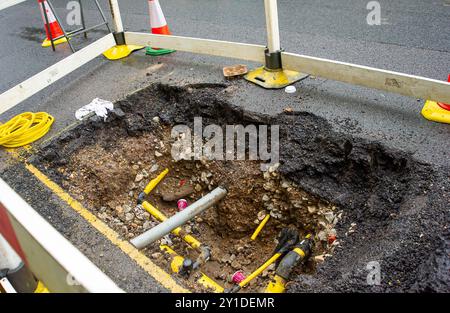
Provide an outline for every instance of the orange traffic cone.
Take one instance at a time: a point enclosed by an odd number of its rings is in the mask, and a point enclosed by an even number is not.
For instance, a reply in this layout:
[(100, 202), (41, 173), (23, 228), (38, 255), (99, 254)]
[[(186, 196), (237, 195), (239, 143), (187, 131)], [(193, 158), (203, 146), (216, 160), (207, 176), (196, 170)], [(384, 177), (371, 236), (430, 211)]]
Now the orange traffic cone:
[[(50, 33), (55, 45), (63, 43), (68, 41), (65, 36), (64, 38), (64, 33), (59, 25), (53, 12), (48, 4), (46, 0), (38, 0), (39, 6), (44, 24), (47, 37), (42, 43), (42, 47), (51, 47)], [(47, 20), (45, 18), (43, 6), (47, 15)], [(47, 23), (48, 19), (48, 25)]]
[[(449, 104), (438, 102), (427, 100), (421, 112), (424, 117), (429, 120), (438, 122), (442, 123), (446, 123), (450, 124), (450, 104)], [(450, 84), (450, 74), (448, 77), (448, 81)]]
[[(150, 21), (151, 29), (151, 34), (169, 35), (171, 34), (165, 18), (158, 0), (148, 0), (149, 6)], [(151, 55), (159, 55), (171, 53), (175, 51), (175, 50), (157, 48), (147, 47), (146, 50), (146, 54)]]

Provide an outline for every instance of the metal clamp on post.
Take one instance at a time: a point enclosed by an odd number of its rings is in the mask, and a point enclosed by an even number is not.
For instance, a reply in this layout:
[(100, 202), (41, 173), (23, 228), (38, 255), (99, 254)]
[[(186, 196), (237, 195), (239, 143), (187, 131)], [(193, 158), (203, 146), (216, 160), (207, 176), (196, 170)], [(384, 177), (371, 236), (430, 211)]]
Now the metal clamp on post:
[(281, 52), (282, 51), (269, 52), (269, 51), (268, 47), (265, 51), (265, 68), (268, 70), (280, 70), (282, 69)]
[(283, 88), (307, 77), (309, 75), (293, 71), (283, 69), (282, 65), (281, 52), (278, 22), (277, 4), (277, 0), (264, 0), (265, 6), (268, 45), (265, 51), (265, 66), (261, 67), (249, 72), (245, 77), (245, 79), (267, 89), (276, 89)]
[(143, 46), (133, 45), (127, 45), (125, 39), (122, 21), (118, 4), (117, 0), (109, 0), (109, 2), (115, 30), (113, 34), (117, 45), (113, 47), (104, 52), (103, 54), (107, 59), (114, 60), (120, 59), (126, 57), (134, 51), (139, 50), (144, 48)]
[(124, 45), (126, 44), (125, 39), (124, 33), (123, 31), (121, 32), (114, 32), (113, 34), (115, 41), (117, 45)]

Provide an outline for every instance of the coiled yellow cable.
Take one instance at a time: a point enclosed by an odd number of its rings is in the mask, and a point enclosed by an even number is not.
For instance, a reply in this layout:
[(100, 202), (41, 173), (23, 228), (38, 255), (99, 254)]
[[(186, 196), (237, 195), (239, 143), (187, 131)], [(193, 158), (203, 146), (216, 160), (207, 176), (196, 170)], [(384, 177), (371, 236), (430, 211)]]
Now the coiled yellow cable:
[(40, 112), (34, 113), (30, 112), (26, 112), (16, 116), (4, 124), (0, 124), (0, 145), (9, 148), (21, 147), (37, 140), (46, 134), (49, 130), (54, 121), (54, 117), (45, 112)]

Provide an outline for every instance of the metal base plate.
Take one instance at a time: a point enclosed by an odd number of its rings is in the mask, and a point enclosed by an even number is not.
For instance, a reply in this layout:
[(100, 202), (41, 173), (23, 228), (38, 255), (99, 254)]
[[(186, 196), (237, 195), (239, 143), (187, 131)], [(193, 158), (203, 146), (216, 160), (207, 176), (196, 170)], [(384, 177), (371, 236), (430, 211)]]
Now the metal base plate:
[(258, 85), (266, 89), (280, 89), (292, 84), (296, 82), (305, 79), (310, 75), (294, 71), (284, 69), (275, 71), (268, 70), (264, 67), (261, 67), (249, 72), (246, 76), (244, 76), (245, 79)]
[(424, 117), (429, 120), (437, 122), (450, 124), (450, 111), (446, 110), (442, 108), (434, 101), (427, 100), (421, 112)]
[(104, 52), (103, 54), (107, 59), (112, 60), (116, 60), (127, 57), (130, 54), (134, 51), (139, 50), (144, 48), (143, 46), (131, 45), (117, 45), (113, 47)]
[(149, 55), (155, 56), (167, 54), (174, 52), (175, 52), (175, 50), (167, 49), (155, 49), (151, 47), (146, 47), (146, 54)]

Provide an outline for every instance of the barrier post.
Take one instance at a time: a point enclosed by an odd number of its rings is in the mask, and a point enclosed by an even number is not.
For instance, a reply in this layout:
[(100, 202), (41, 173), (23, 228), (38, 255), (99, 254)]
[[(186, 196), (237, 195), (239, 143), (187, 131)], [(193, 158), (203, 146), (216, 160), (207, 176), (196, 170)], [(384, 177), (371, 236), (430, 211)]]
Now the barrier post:
[(113, 47), (104, 52), (103, 55), (107, 58), (111, 60), (115, 60), (127, 57), (131, 53), (136, 50), (144, 49), (144, 46), (130, 45), (126, 44), (124, 33), (123, 25), (120, 12), (119, 6), (117, 0), (109, 0), (109, 2), (114, 28), (114, 32), (113, 34), (117, 45)]
[(265, 13), (266, 21), (267, 35), (268, 45), (267, 45), (269, 53), (275, 53), (281, 50), (280, 43), (279, 28), (278, 19), (277, 0), (265, 0)]
[(307, 77), (308, 75), (293, 71), (283, 69), (282, 65), (281, 54), (282, 50), (280, 44), (279, 28), (278, 19), (277, 0), (264, 0), (267, 34), (267, 48), (265, 51), (265, 66), (261, 67), (249, 72), (244, 78), (266, 89), (276, 89), (283, 88)]

